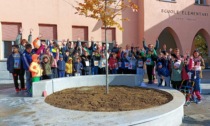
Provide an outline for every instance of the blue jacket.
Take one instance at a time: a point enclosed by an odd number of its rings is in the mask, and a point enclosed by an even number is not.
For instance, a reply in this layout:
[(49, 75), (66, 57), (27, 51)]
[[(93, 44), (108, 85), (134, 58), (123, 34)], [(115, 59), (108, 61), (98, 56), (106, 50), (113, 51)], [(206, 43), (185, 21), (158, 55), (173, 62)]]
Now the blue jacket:
[(74, 65), (74, 69), (78, 74), (79, 72), (81, 76), (82, 72), (83, 66), (81, 62), (77, 63), (79, 62), (75, 62)]
[(66, 66), (65, 65), (65, 61), (64, 60), (60, 61), (62, 60), (58, 60), (57, 65), (58, 70), (63, 71), (65, 71)]
[(163, 76), (166, 77), (170, 76), (170, 72), (169, 72), (168, 68), (164, 67), (160, 68), (158, 68), (157, 71), (159, 76)]
[(23, 63), (23, 67), (25, 70), (29, 70), (29, 67), (32, 61), (32, 53), (29, 53), (25, 50), (22, 55), (22, 58), (21, 59)]
[[(8, 57), (7, 62), (7, 70), (11, 73), (15, 72), (14, 71), (14, 60), (13, 53)], [(23, 68), (22, 70), (23, 66), (22, 60), (20, 60), (20, 66), (22, 68), (20, 68), (22, 72), (24, 72)], [(20, 59), (22, 58), (22, 54), (20, 54)]]
[(130, 62), (124, 57), (122, 57), (121, 60), (121, 68), (123, 69), (127, 69), (129, 68), (125, 67), (125, 62), (129, 62), (128, 63)]

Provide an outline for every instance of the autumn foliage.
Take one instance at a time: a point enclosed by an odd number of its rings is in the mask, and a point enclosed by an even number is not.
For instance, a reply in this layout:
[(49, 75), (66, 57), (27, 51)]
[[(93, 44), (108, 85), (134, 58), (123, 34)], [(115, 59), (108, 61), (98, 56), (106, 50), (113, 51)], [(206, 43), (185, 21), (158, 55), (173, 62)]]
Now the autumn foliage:
[(115, 26), (119, 28), (121, 30), (123, 30), (122, 26), (120, 25), (119, 21), (125, 21), (129, 19), (125, 18), (122, 18), (122, 12), (127, 9), (132, 9), (134, 13), (138, 11), (138, 5), (137, 5), (131, 0), (84, 0), (84, 2), (78, 2), (77, 0), (77, 5), (79, 6), (75, 6), (73, 7), (77, 10), (76, 14), (82, 15), (95, 19), (99, 21), (102, 21), (103, 25), (108, 27), (111, 26)]

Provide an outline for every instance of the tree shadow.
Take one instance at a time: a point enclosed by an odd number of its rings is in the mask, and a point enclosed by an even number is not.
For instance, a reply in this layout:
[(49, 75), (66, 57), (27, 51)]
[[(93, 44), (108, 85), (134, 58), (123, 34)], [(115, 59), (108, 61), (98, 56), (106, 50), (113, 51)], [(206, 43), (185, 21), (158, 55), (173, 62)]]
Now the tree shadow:
[(183, 124), (182, 125), (184, 126), (185, 124), (190, 125), (198, 125), (209, 126), (210, 124), (210, 120), (206, 120), (200, 121), (188, 116), (185, 116), (183, 120)]
[(92, 28), (92, 32), (94, 32), (101, 28), (102, 26), (103, 28), (103, 24), (101, 20), (97, 21), (97, 22), (93, 29)]

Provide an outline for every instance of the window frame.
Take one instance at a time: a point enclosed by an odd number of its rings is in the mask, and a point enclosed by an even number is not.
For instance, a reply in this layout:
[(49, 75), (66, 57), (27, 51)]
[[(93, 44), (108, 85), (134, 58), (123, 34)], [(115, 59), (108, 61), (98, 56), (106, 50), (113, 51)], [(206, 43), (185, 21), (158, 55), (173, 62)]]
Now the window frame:
[[(12, 52), (12, 45), (14, 45), (14, 43), (15, 39), (14, 41), (10, 40), (2, 40), (2, 58), (3, 60), (7, 60), (7, 59), (9, 56)], [(5, 43), (11, 43), (11, 52), (8, 56), (8, 57), (4, 57), (6, 56), (5, 53)]]
[(159, 0), (157, 1), (163, 2), (176, 3), (176, 0)]
[[(205, 0), (195, 0), (195, 1), (194, 5), (199, 6), (210, 6), (206, 3), (208, 2)], [(203, 3), (200, 2), (202, 1)], [(198, 3), (197, 4), (197, 2), (198, 2)]]

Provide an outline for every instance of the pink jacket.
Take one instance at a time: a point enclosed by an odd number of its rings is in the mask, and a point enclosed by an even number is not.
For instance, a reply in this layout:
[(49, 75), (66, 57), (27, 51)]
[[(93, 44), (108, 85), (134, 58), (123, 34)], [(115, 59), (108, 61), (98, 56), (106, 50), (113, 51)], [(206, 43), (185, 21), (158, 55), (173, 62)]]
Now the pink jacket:
[(57, 62), (59, 59), (59, 51), (56, 52), (56, 57), (55, 57), (53, 62), (51, 66), (52, 67), (58, 68), (57, 67)]

